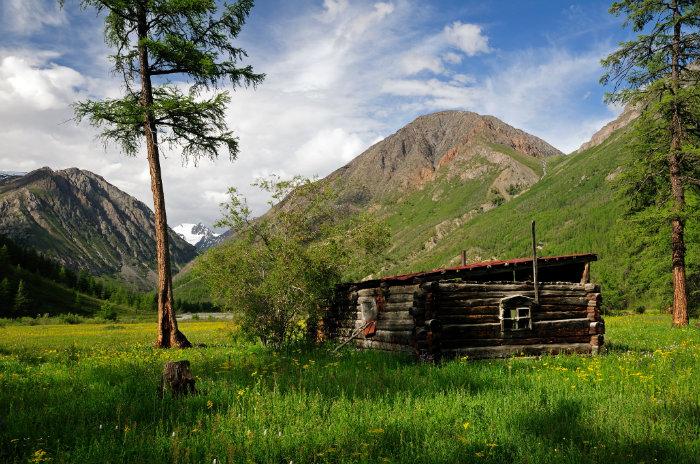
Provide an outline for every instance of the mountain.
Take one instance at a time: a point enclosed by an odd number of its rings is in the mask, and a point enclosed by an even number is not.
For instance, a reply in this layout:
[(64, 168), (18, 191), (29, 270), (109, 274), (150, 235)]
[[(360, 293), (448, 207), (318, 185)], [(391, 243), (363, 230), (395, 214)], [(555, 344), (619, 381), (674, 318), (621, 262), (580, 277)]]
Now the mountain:
[(26, 174), (26, 172), (10, 171), (0, 171), (0, 180), (4, 180), (4, 179), (16, 177), (20, 177)]
[(543, 166), (547, 158), (563, 154), (541, 139), (514, 128), (491, 116), (482, 116), (472, 112), (454, 111), (444, 111), (419, 117), (392, 135), (374, 145), (323, 180), (334, 184), (343, 198), (357, 204), (393, 201), (412, 191), (421, 190), (436, 182), (451, 181), (461, 184), (467, 184), (474, 180), (481, 182), (486, 178), (492, 178), (489, 186), (495, 188), (505, 198), (512, 196), (507, 190), (508, 185), (517, 185), (524, 189), (538, 180), (542, 174)]
[(615, 119), (608, 123), (595, 133), (593, 135), (590, 140), (582, 144), (574, 153), (578, 153), (594, 147), (604, 142), (615, 132), (626, 127), (640, 115), (640, 110), (632, 106), (626, 106), (621, 114)]
[[(540, 254), (551, 255), (584, 252), (598, 253), (599, 259), (592, 268), (593, 279), (603, 286), (605, 308), (664, 308), (670, 295), (670, 258), (667, 231), (661, 228), (653, 238), (634, 231), (623, 220), (628, 200), (618, 193), (616, 182), (633, 159), (626, 147), (628, 127), (636, 117), (634, 110), (627, 110), (597, 133), (575, 153), (565, 156), (542, 140), (511, 127), (495, 118), (466, 112), (442, 112), (420, 117), (384, 140), (374, 145), (351, 162), (320, 181), (331, 184), (340, 194), (339, 205), (349, 211), (366, 209), (374, 211), (387, 222), (392, 234), (388, 263), (375, 275), (387, 275), (433, 269), (458, 264), (461, 250), (466, 250), (468, 261), (530, 256), (530, 221), (536, 220)], [(700, 296), (700, 229), (696, 220), (689, 220), (687, 226), (688, 268), (691, 293)], [(185, 276), (181, 276), (180, 297), (187, 298), (187, 292), (196, 287), (200, 299), (202, 290)], [(688, 204), (700, 207), (700, 200), (689, 195)], [(293, 198), (287, 198), (280, 207), (294, 207)]]
[[(54, 171), (45, 167), (19, 177), (15, 176), (0, 179), (0, 232), (22, 246), (30, 247), (72, 269), (84, 269), (95, 275), (109, 275), (144, 287), (155, 279), (155, 259), (154, 214), (146, 205), (110, 184), (103, 178), (93, 173), (75, 168)], [(176, 270), (196, 256), (195, 248), (171, 231), (170, 240), (173, 266)]]
[[(444, 111), (419, 117), (387, 138), (373, 145), (349, 163), (319, 181), (333, 187), (338, 194), (338, 214), (370, 209), (378, 213), (391, 228), (392, 238), (391, 260), (396, 266), (404, 262), (409, 269), (418, 252), (435, 246), (448, 233), (473, 217), (509, 201), (538, 182), (551, 162), (564, 154), (541, 139), (508, 125), (494, 117), (461, 111)], [(175, 284), (184, 299), (191, 286), (186, 276), (180, 276)], [(295, 200), (292, 194), (276, 208), (294, 208)], [(275, 208), (266, 214), (275, 214)]]
[[(472, 215), (444, 234), (437, 226), (433, 232), (441, 238), (434, 246), (416, 248), (409, 258), (396, 263), (381, 273), (390, 274), (434, 268), (457, 264), (461, 250), (466, 250), (469, 261), (527, 256), (531, 253), (529, 229), (530, 221), (535, 220), (537, 225), (539, 251), (543, 256), (582, 252), (595, 252), (600, 258), (592, 267), (592, 278), (603, 286), (604, 308), (666, 309), (672, 293), (670, 270), (670, 231), (662, 226), (653, 234), (635, 229), (624, 218), (629, 200), (619, 193), (617, 186), (620, 175), (634, 161), (627, 147), (629, 128), (636, 116), (629, 110), (602, 129), (581, 149), (570, 155), (551, 159), (547, 167), (547, 174), (527, 190), (495, 208)], [(700, 225), (697, 216), (688, 218), (686, 232), (689, 293), (697, 305), (700, 298)], [(688, 199), (689, 208), (697, 211), (700, 200), (689, 192)]]
[(472, 112), (444, 111), (420, 117), (372, 147), (321, 181), (330, 183), (339, 194), (341, 204), (355, 210), (370, 208), (386, 220), (392, 231), (392, 246), (389, 252), (393, 265), (383, 271), (411, 269), (421, 253), (428, 253), (452, 231), (473, 218), (510, 201), (537, 183), (543, 176), (547, 166), (563, 154), (543, 140), (512, 127), (492, 116), (483, 116)]
[(183, 239), (196, 248), (199, 253), (218, 243), (222, 238), (221, 234), (218, 234), (201, 223), (201, 222), (196, 224), (190, 223), (183, 223), (173, 228), (173, 231), (179, 235)]

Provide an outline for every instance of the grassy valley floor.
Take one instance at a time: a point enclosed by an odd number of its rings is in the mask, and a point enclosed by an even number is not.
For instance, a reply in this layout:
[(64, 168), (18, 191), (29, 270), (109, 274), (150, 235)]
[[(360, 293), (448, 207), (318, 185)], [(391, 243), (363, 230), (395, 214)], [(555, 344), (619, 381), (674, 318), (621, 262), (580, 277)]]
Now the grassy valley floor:
[[(455, 360), (438, 366), (414, 364), (410, 359), (376, 352), (345, 351), (335, 356), (326, 351), (275, 353), (239, 339), (231, 322), (184, 321), (180, 326), (193, 343), (206, 343), (208, 347), (182, 351), (158, 351), (150, 348), (155, 324), (14, 326), (0, 327), (0, 462), (104, 463), (125, 462), (154, 463), (426, 462), (561, 463), (700, 462), (700, 329), (670, 329), (670, 317), (645, 315), (606, 318), (608, 354), (596, 357), (565, 356), (485, 361)], [(201, 394), (187, 398), (158, 400), (156, 393), (160, 371), (166, 359), (190, 359)]]

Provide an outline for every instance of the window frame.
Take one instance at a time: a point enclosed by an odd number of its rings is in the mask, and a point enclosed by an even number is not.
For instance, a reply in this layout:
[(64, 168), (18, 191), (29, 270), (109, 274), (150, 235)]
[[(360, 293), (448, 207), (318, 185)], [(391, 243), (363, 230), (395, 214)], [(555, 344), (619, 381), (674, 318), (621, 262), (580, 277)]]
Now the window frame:
[(517, 334), (532, 330), (532, 316), (534, 305), (534, 300), (521, 294), (501, 299), (499, 305), (499, 318), (502, 335), (511, 334)]

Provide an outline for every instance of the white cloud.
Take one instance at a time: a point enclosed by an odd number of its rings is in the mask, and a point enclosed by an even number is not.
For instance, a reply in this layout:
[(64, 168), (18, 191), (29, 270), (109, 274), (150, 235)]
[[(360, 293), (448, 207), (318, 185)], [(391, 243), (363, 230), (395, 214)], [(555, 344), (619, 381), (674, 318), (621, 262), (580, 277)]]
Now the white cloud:
[(229, 197), (226, 191), (217, 191), (207, 190), (202, 193), (202, 197), (208, 202), (215, 202), (219, 204), (227, 201)]
[(476, 24), (462, 23), (458, 21), (446, 26), (440, 33), (424, 38), (417, 44), (403, 54), (400, 62), (402, 71), (407, 75), (413, 75), (423, 71), (429, 71), (434, 74), (443, 74), (447, 73), (449, 66), (462, 63), (464, 56), (470, 57), (480, 54), (491, 52), (488, 42), (488, 37), (484, 35), (482, 27)]
[(566, 152), (572, 151), (594, 132), (593, 126), (612, 115), (613, 111), (601, 118), (594, 118), (590, 124), (581, 124), (574, 95), (586, 93), (581, 89), (595, 80), (599, 74), (599, 57), (605, 54), (605, 50), (597, 49), (582, 55), (575, 55), (563, 50), (550, 48), (521, 51), (501, 62), (497, 70), (478, 80), (468, 76), (456, 76), (450, 81), (437, 78), (402, 78), (386, 79), (382, 88), (384, 92), (396, 96), (410, 98), (413, 103), (412, 110), (420, 112), (436, 111), (442, 109), (461, 108), (496, 116), (510, 124), (539, 136)]
[(446, 62), (452, 64), (458, 64), (462, 62), (462, 56), (456, 53), (452, 52), (448, 52), (443, 55), (442, 59)]
[(85, 84), (86, 80), (80, 73), (68, 67), (42, 62), (41, 58), (47, 58), (51, 55), (45, 55), (38, 60), (16, 55), (0, 55), (0, 100), (5, 108), (3, 112), (16, 105), (27, 105), (39, 111), (55, 108), (65, 107), (75, 93), (77, 88)]
[(466, 24), (456, 21), (451, 25), (445, 27), (444, 32), (447, 43), (457, 48), (469, 56), (473, 56), (482, 53), (488, 53), (490, 50), (488, 43), (488, 39), (482, 32), (482, 27), (475, 24)]
[[(266, 28), (241, 46), (247, 49), (256, 69), (268, 76), (258, 89), (240, 89), (233, 93), (226, 120), (240, 140), (240, 157), (231, 164), (222, 152), (222, 160), (200, 162), (199, 167), (183, 167), (176, 152), (162, 162), (169, 223), (213, 223), (219, 216), (219, 206), (229, 186), (236, 186), (247, 196), (256, 215), (265, 211), (267, 197), (248, 186), (255, 178), (275, 173), (286, 177), (296, 174), (325, 176), (420, 113), (450, 108), (465, 109), (497, 115), (509, 123), (544, 137), (561, 148), (578, 146), (597, 119), (585, 124), (567, 108), (571, 95), (582, 81), (595, 79), (598, 55), (594, 52), (581, 56), (550, 49), (499, 56), (498, 68), (480, 70), (479, 76), (455, 67), (469, 63), (469, 55), (491, 52), (485, 33), (479, 26), (459, 23), (439, 24), (432, 34), (419, 31), (415, 14), (417, 6), (409, 0), (373, 3), (326, 0), (323, 6)], [(151, 206), (150, 180), (143, 155), (128, 159), (111, 147), (105, 152), (95, 138), (94, 128), (73, 125), (70, 103), (87, 95), (98, 97), (119, 95), (119, 80), (85, 64), (95, 75), (89, 76), (64, 64), (59, 53), (28, 50), (0, 50), (0, 170), (28, 170), (47, 165), (57, 169), (75, 166), (95, 172)], [(91, 53), (89, 58), (104, 61), (104, 54)], [(435, 73), (424, 78), (420, 71)]]
[(416, 74), (424, 70), (428, 70), (435, 74), (441, 73), (444, 71), (443, 60), (439, 57), (423, 51), (410, 51), (401, 58), (401, 67), (404, 73), (408, 75)]
[(21, 35), (27, 35), (37, 31), (46, 26), (56, 26), (64, 24), (66, 20), (65, 13), (59, 8), (57, 0), (2, 0), (2, 6), (0, 10), (2, 17), (0, 21), (4, 29), (8, 30)]
[(324, 129), (320, 131), (311, 139), (305, 143), (295, 151), (295, 160), (299, 166), (304, 166), (306, 170), (311, 171), (309, 174), (323, 173), (325, 174), (342, 165), (348, 162), (361, 153), (366, 146), (365, 142), (360, 136), (346, 132), (343, 128), (336, 128), (332, 129)]

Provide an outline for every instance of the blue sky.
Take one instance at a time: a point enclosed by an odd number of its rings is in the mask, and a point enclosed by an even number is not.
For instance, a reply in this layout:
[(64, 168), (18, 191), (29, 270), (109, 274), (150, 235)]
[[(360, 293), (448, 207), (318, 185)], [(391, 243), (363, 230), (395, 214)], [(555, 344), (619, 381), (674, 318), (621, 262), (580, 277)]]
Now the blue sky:
[[(177, 152), (168, 153), (164, 173), (170, 224), (203, 221), (211, 224), (219, 215), (219, 205), (228, 186), (237, 186), (247, 193), (256, 213), (265, 211), (265, 197), (247, 187), (254, 178), (274, 173), (324, 176), (419, 115), (450, 108), (495, 115), (512, 125), (539, 136), (565, 152), (571, 152), (620, 111), (603, 103), (604, 90), (598, 83), (600, 59), (630, 34), (621, 28), (621, 20), (608, 14), (609, 1), (583, 0), (444, 1), (258, 0), (238, 43), (249, 52), (249, 62), (269, 77), (259, 88), (235, 91), (226, 119), (240, 138), (241, 154), (233, 164), (227, 158), (183, 167)], [(78, 0), (67, 0), (67, 9), (58, 11), (53, 0), (3, 0), (0, 7), (0, 127), (0, 170), (29, 170), (46, 165), (57, 169), (75, 166), (96, 172), (125, 191), (152, 205), (144, 156), (128, 158), (96, 141), (94, 129), (71, 123), (71, 101), (119, 95), (120, 81), (109, 73), (108, 48), (103, 44), (101, 19), (94, 12), (77, 10)]]

